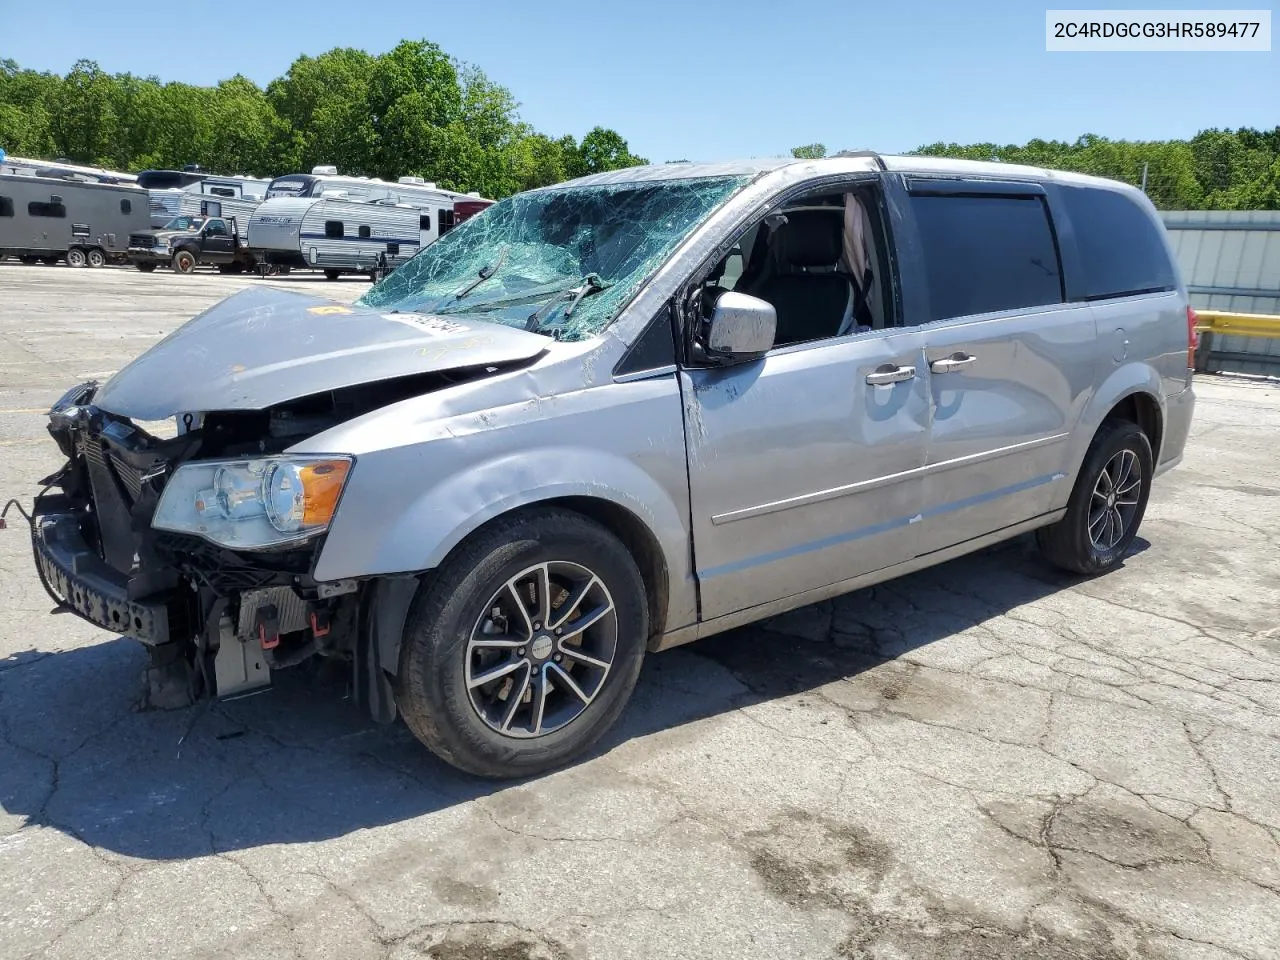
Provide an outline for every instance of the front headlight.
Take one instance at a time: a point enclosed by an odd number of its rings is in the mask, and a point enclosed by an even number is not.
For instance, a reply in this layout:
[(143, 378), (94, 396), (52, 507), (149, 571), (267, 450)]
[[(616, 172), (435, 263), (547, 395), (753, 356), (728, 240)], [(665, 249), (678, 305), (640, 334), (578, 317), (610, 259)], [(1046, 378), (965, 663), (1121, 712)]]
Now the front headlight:
[(190, 462), (180, 467), (166, 485), (152, 521), (153, 528), (202, 536), (218, 544), (236, 549), (263, 549), (302, 541), (327, 529), (335, 511), (353, 460), (344, 456), (318, 458), (279, 456), (251, 460)]

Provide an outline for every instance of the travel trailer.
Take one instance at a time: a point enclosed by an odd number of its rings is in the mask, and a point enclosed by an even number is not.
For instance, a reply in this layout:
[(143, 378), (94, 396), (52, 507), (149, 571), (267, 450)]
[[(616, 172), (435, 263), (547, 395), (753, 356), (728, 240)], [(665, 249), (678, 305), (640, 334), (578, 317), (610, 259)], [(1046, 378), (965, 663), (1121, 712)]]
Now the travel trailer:
[[(192, 181), (182, 186), (150, 188), (151, 226), (161, 228), (174, 217), (181, 215), (215, 216), (238, 216), (245, 219), (265, 196), (270, 181), (245, 177), (216, 177), (200, 174), (201, 179)], [(152, 173), (177, 173), (172, 171), (152, 171)], [(183, 172), (180, 176), (193, 176)]]
[(258, 260), (280, 266), (321, 268), (330, 280), (347, 273), (366, 273), (372, 276), (392, 270), (460, 222), (492, 203), (474, 194), (463, 194), (439, 189), (421, 179), (406, 177), (394, 184), (384, 181), (312, 173), (291, 175), (273, 180), (266, 199), (248, 219), (248, 245)]
[(0, 258), (13, 255), (26, 263), (42, 262), (52, 264), (64, 259), (71, 266), (97, 266), (124, 259), (131, 232), (145, 230), (149, 226), (148, 193), (133, 185), (121, 185), (22, 175), (0, 174)]
[(0, 174), (12, 174), (105, 183), (135, 183), (137, 178), (132, 174), (57, 160), (51, 161), (19, 157), (0, 154)]

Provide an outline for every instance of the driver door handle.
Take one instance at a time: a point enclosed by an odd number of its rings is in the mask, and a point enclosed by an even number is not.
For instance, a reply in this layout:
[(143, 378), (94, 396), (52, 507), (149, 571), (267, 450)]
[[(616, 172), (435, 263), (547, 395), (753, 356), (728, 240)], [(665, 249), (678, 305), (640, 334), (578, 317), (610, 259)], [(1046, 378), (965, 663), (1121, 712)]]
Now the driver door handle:
[(947, 357), (935, 360), (930, 363), (930, 370), (935, 373), (945, 373), (957, 371), (977, 361), (977, 357), (961, 352), (957, 352)]
[(883, 364), (874, 371), (866, 376), (866, 384), (877, 385), (891, 384), (911, 380), (916, 376), (916, 368), (912, 366), (895, 366), (891, 364)]

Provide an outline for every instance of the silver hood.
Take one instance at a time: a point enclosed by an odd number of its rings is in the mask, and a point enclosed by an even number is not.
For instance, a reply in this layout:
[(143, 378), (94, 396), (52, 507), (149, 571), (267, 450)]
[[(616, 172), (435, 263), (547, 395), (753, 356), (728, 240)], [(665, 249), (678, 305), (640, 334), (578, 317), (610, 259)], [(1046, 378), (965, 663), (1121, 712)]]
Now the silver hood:
[(335, 389), (419, 374), (528, 360), (542, 353), (551, 342), (544, 336), (488, 322), (410, 313), (391, 313), (258, 286), (240, 292), (194, 318), (115, 374), (96, 394), (95, 405), (108, 412), (138, 420), (161, 420), (184, 412), (263, 409), (282, 402)]

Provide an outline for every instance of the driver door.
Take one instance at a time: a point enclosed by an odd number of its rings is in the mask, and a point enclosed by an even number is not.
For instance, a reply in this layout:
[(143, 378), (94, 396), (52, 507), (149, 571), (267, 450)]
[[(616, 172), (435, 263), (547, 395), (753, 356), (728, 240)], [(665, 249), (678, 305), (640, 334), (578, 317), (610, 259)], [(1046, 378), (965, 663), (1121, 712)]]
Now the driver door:
[[(687, 363), (679, 373), (684, 408), (695, 566), (704, 621), (818, 589), (915, 558), (932, 406), (923, 333), (895, 325), (882, 314), (875, 327), (851, 328), (824, 314), (823, 297), (805, 287), (811, 275), (827, 290), (832, 272), (821, 267), (839, 257), (840, 208), (825, 191), (819, 196), (803, 195), (782, 210), (786, 224), (753, 243), (750, 229), (731, 246), (725, 262), (710, 272), (719, 288), (740, 288), (775, 307), (786, 302), (751, 279), (739, 280), (752, 247), (784, 260), (804, 262), (786, 282), (799, 297), (779, 311), (774, 347), (761, 358), (722, 367)], [(873, 189), (863, 180), (848, 188), (870, 201)], [(887, 258), (875, 263), (885, 279)]]
[(217, 264), (231, 262), (235, 255), (234, 239), (231, 235), (224, 220), (220, 219), (211, 219), (205, 224), (202, 248), (205, 260)]

